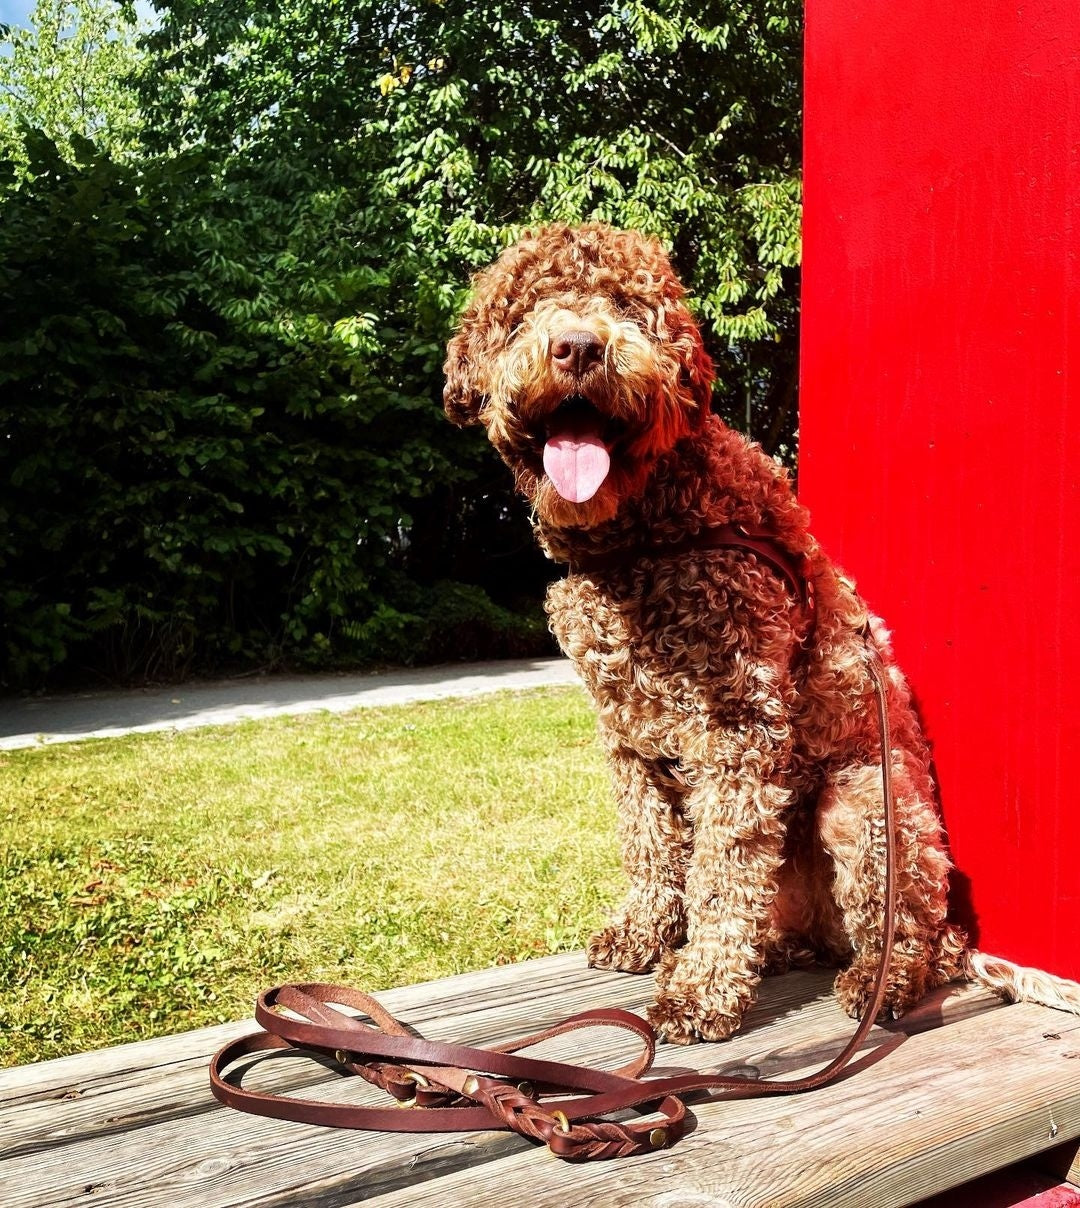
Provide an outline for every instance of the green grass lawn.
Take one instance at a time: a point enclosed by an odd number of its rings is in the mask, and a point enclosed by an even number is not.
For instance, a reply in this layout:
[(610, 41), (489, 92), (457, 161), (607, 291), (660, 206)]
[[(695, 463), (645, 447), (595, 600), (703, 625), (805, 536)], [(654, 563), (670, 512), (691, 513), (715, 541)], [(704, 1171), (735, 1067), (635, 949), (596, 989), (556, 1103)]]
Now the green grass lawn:
[(182, 732), (139, 735), (0, 754), (0, 1064), (16, 1064), (250, 1015), (255, 992), (283, 980), (336, 980), (372, 990), (580, 946), (614, 901), (620, 887), (612, 807), (590, 707), (580, 689), (566, 688), (359, 711), (347, 716), (309, 715)]

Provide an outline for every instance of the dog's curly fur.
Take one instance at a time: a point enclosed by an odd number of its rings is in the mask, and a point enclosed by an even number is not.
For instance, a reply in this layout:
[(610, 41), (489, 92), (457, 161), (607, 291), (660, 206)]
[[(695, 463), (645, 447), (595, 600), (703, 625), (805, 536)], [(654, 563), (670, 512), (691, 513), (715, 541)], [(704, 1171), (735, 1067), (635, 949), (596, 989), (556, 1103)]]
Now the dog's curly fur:
[[(866, 1006), (879, 958), (883, 900), (882, 754), (860, 632), (869, 624), (887, 670), (898, 827), (898, 923), (884, 1012), (899, 1015), (930, 989), (964, 972), (965, 935), (947, 920), (948, 857), (933, 794), (928, 757), (904, 679), (892, 660), (888, 634), (812, 537), (785, 472), (758, 447), (724, 425), (710, 410), (713, 370), (678, 280), (657, 241), (590, 223), (550, 226), (528, 234), (475, 279), (475, 292), (448, 350), (445, 407), (456, 424), (482, 422), (533, 508), (539, 539), (552, 558), (580, 564), (589, 555), (672, 546), (708, 528), (729, 523), (766, 528), (792, 553), (806, 558), (817, 601), (815, 623), (771, 564), (744, 550), (717, 549), (667, 557), (653, 553), (566, 576), (550, 588), (547, 604), (554, 632), (595, 699), (617, 798), (628, 897), (614, 920), (589, 943), (591, 964), (630, 971), (657, 970), (657, 997), (649, 1017), (670, 1041), (719, 1040), (737, 1029), (763, 973), (820, 960), (843, 965), (834, 986), (842, 1007), (856, 1015)], [(562, 497), (544, 471), (543, 446), (561, 407), (587, 411), (611, 455), (611, 470), (593, 498), (577, 504)], [(567, 331), (589, 333), (602, 352), (586, 364), (552, 352)]]

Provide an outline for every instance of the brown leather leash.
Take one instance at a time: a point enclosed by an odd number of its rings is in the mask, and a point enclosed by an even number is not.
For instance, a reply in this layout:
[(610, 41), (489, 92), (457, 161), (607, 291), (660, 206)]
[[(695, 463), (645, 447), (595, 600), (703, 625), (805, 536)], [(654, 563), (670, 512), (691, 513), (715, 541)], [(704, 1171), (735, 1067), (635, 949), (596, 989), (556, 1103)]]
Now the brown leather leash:
[[(545, 1030), (499, 1046), (484, 1048), (426, 1040), (389, 1014), (375, 999), (355, 989), (327, 984), (282, 985), (258, 996), (255, 1019), (264, 1030), (225, 1045), (210, 1061), (210, 1087), (217, 1100), (241, 1111), (299, 1122), (363, 1130), (429, 1132), (509, 1129), (546, 1144), (556, 1156), (577, 1161), (644, 1153), (676, 1143), (687, 1127), (686, 1095), (708, 1091), (723, 1099), (803, 1093), (831, 1082), (845, 1069), (866, 1038), (883, 1004), (895, 931), (896, 862), (887, 691), (882, 664), (868, 630), (862, 634), (880, 725), (886, 850), (882, 950), (869, 1004), (851, 1038), (831, 1062), (809, 1075), (793, 1079), (759, 1079), (713, 1073), (648, 1079), (657, 1037), (646, 1020), (623, 1010), (601, 1009), (583, 1012)], [(328, 1061), (339, 1073), (357, 1075), (390, 1094), (396, 1107), (357, 1106), (244, 1089), (236, 1064), (249, 1056), (281, 1050), (305, 1051)], [(632, 1034), (642, 1043), (638, 1057), (613, 1071), (522, 1056), (523, 1051), (568, 1032), (595, 1027), (619, 1028)], [(645, 1111), (645, 1119), (613, 1121), (603, 1118), (630, 1109)], [(743, 539), (723, 543), (754, 549)]]

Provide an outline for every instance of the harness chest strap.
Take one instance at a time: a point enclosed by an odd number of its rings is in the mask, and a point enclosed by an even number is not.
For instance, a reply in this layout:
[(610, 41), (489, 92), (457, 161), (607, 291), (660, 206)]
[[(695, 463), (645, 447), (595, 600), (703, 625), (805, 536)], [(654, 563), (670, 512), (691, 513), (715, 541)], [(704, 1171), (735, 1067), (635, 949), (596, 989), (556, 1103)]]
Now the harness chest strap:
[(677, 558), (690, 553), (723, 549), (738, 549), (751, 553), (766, 563), (782, 578), (792, 595), (799, 600), (806, 611), (812, 614), (814, 610), (814, 589), (807, 556), (793, 553), (768, 529), (737, 524), (725, 524), (704, 529), (677, 542), (661, 545), (647, 545), (609, 552), (576, 556), (569, 561), (569, 572), (589, 574), (622, 569), (646, 558), (655, 559)]

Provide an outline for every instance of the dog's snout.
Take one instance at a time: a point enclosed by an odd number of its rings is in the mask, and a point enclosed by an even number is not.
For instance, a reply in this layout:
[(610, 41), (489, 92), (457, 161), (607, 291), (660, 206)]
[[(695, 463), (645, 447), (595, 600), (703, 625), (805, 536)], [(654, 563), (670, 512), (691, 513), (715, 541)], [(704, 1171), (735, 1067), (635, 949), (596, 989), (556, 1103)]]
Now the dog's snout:
[(604, 343), (596, 334), (583, 329), (566, 330), (553, 340), (551, 346), (551, 358), (558, 367), (576, 376), (581, 376), (603, 360), (604, 352)]

